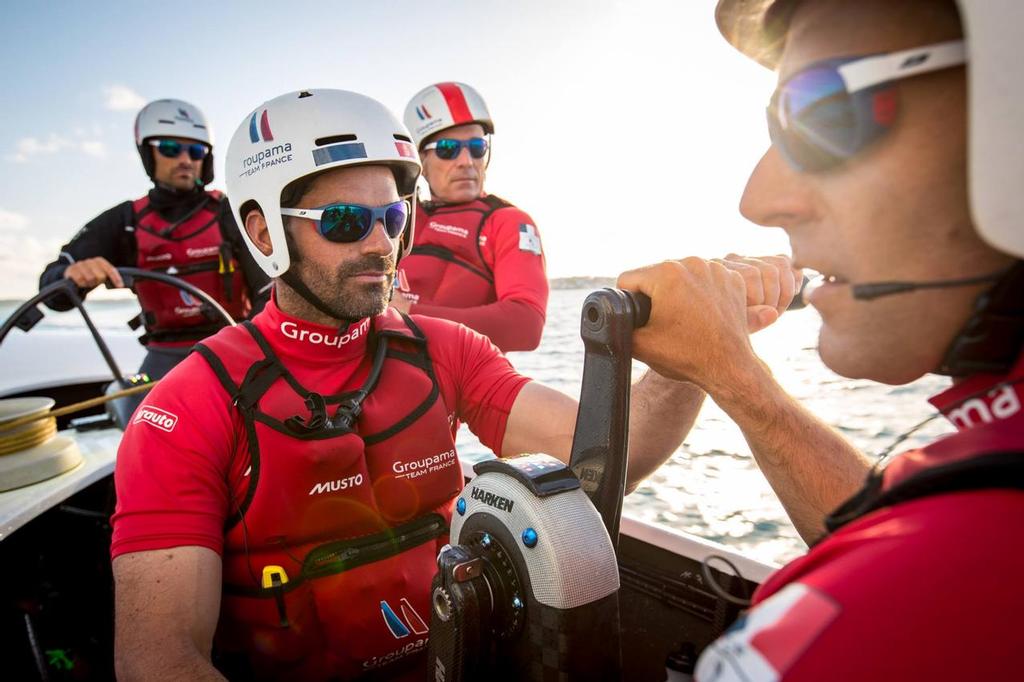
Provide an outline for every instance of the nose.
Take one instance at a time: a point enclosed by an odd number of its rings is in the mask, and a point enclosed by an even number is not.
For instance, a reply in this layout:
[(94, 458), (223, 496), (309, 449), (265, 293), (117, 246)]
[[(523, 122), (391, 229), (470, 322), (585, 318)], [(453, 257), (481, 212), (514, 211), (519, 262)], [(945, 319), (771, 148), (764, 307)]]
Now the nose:
[(370, 233), (361, 242), (363, 252), (369, 254), (389, 255), (396, 247), (399, 239), (391, 239), (386, 232), (383, 220), (378, 219), (375, 223)]
[(463, 166), (472, 165), (474, 160), (470, 153), (469, 147), (467, 144), (463, 144), (460, 148), (458, 154), (454, 160), (458, 165)]
[(805, 176), (790, 167), (774, 147), (770, 147), (756, 165), (749, 178), (740, 201), (740, 213), (750, 221), (762, 226), (787, 228), (788, 226), (807, 219), (813, 208)]

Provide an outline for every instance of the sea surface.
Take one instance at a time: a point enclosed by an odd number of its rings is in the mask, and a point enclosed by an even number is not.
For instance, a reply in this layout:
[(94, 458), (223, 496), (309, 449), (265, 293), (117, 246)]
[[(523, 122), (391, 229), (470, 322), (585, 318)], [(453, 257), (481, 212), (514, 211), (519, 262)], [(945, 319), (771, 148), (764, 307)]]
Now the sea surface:
[[(807, 550), (752, 458), (742, 434), (721, 409), (708, 400), (687, 439), (671, 458), (624, 501), (625, 513), (721, 543), (762, 561), (781, 564)], [(934, 413), (924, 398), (944, 388), (946, 380), (929, 376), (909, 386), (895, 387), (844, 379), (826, 369), (815, 352), (819, 320), (812, 308), (786, 313), (775, 325), (753, 336), (754, 347), (771, 368), (778, 381), (813, 412), (868, 454), (880, 453), (914, 425)], [(552, 290), (546, 328), (538, 351), (509, 354), (518, 371), (574, 396), (579, 394), (584, 355), (579, 333), (580, 309), (589, 290)], [(139, 312), (135, 301), (90, 301), (86, 306), (101, 333), (125, 340), (125, 322)], [(83, 328), (78, 313), (48, 314), (39, 325), (42, 337)], [(491, 455), (464, 427), (459, 438), (459, 453), (473, 460)], [(908, 440), (906, 447), (923, 442), (950, 429), (942, 419), (933, 421)], [(3, 365), (11, 367), (8, 354), (33, 339), (29, 336), (0, 350)], [(0, 320), (5, 319), (16, 304), (0, 300)], [(634, 363), (634, 378), (646, 369), (639, 363)]]

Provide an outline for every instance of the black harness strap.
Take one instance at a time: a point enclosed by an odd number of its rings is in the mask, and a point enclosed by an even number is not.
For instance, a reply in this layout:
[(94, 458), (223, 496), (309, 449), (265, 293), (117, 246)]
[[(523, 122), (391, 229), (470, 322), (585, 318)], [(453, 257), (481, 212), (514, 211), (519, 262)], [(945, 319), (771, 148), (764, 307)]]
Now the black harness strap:
[(396, 527), (371, 535), (330, 542), (314, 548), (304, 557), (300, 574), (288, 582), (276, 587), (267, 588), (233, 584), (224, 584), (224, 594), (257, 598), (272, 598), (296, 588), (305, 581), (333, 575), (400, 554), (407, 550), (440, 537), (449, 531), (445, 519), (439, 514), (432, 512)]
[(888, 490), (882, 491), (882, 472), (873, 472), (862, 489), (828, 516), (825, 521), (826, 529), (831, 533), (856, 519), (882, 508), (929, 496), (968, 491), (990, 489), (1009, 489), (1024, 490), (1024, 451), (1007, 451), (986, 454), (928, 469), (902, 482)]

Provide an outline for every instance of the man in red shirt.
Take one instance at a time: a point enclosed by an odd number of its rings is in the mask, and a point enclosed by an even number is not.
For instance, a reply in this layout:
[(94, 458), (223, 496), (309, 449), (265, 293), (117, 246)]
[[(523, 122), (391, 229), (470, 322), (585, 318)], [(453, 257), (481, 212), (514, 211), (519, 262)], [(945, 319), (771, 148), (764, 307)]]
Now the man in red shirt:
[[(1024, 570), (1024, 550), (1012, 538), (1024, 525), (1024, 241), (1017, 203), (1024, 162), (1020, 148), (1024, 103), (1019, 27), (1024, 23), (1024, 6), (1011, 0), (802, 0), (720, 0), (717, 21), (729, 43), (779, 73), (779, 85), (767, 111), (772, 145), (754, 170), (741, 201), (741, 213), (757, 224), (782, 227), (791, 239), (795, 264), (818, 270), (824, 279), (808, 298), (823, 318), (818, 350), (827, 366), (845, 376), (903, 385), (931, 372), (954, 377), (953, 387), (930, 400), (958, 432), (874, 466), (834, 432), (818, 423), (776, 384), (745, 340), (742, 298), (713, 286), (697, 263), (668, 263), (623, 275), (619, 285), (646, 291), (655, 301), (650, 324), (636, 334), (637, 355), (661, 374), (700, 385), (741, 426), (761, 467), (812, 549), (767, 580), (754, 596), (754, 607), (703, 653), (695, 673), (700, 682), (752, 681), (1017, 679), (1024, 632), (1015, 619), (1024, 608), (1024, 592), (1014, 587)], [(717, 343), (678, 343), (680, 328), (692, 339), (715, 339)]]
[(407, 105), (404, 118), (423, 159), (423, 173), (430, 189), (431, 201), (419, 204), (417, 241), (408, 257), (403, 260), (399, 276), (400, 294), (391, 301), (397, 309), (459, 322), (489, 337), (503, 352), (533, 350), (539, 344), (545, 320), (548, 292), (545, 260), (536, 224), (527, 213), (483, 189), (491, 154), (490, 141), (495, 128), (485, 101), (475, 89), (463, 83), (448, 82), (431, 85), (417, 93)]
[[(123, 437), (115, 473), (118, 496), (112, 550), (116, 592), (116, 662), (119, 679), (219, 679), (210, 657), (215, 635), (224, 673), (280, 679), (349, 679), (372, 673), (421, 680), (430, 609), (429, 588), (454, 499), (464, 483), (453, 440), (462, 420), (500, 456), (540, 451), (568, 460), (578, 405), (573, 399), (520, 376), (487, 338), (455, 322), (388, 309), (397, 264), (411, 249), (415, 230), (410, 199), (421, 168), (405, 127), (380, 103), (353, 92), (314, 90), (285, 94), (251, 111), (232, 139), (226, 160), (228, 191), (253, 258), (275, 281), (274, 296), (260, 315), (205, 341), (148, 395)], [(649, 373), (633, 387), (631, 483), (649, 474), (674, 451), (696, 416), (703, 396), (698, 388)], [(753, 329), (773, 320), (790, 302), (795, 282), (789, 268), (764, 267), (787, 282), (784, 293), (751, 309)], [(395, 633), (386, 616), (399, 613), (407, 631)]]

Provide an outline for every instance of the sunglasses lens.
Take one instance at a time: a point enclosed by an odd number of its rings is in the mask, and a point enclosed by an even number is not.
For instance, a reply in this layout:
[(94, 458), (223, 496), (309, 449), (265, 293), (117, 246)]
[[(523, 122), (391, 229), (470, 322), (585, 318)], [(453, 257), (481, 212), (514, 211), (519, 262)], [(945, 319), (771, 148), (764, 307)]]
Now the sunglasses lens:
[(208, 152), (206, 146), (200, 143), (195, 143), (188, 146), (188, 152), (191, 160), (196, 161), (204, 159)]
[(405, 228), (408, 220), (410, 208), (408, 202), (400, 201), (387, 207), (385, 214), (385, 229), (389, 237), (393, 239), (401, 235)]
[(453, 139), (439, 139), (436, 143), (435, 152), (440, 159), (450, 160), (456, 158), (461, 150), (461, 141)]
[(468, 145), (471, 157), (475, 159), (481, 159), (486, 155), (488, 147), (487, 139), (481, 138), (473, 138), (468, 141)]
[(814, 172), (834, 167), (851, 157), (863, 147), (865, 142), (860, 132), (860, 123), (855, 100), (846, 91), (845, 82), (835, 69), (821, 67), (799, 73), (780, 87), (769, 108), (769, 132), (773, 142), (793, 166), (801, 171)]
[(358, 241), (367, 235), (372, 225), (372, 215), (370, 210), (364, 207), (352, 205), (340, 204), (326, 208), (322, 215), (319, 227), (320, 233), (331, 242), (342, 243), (349, 243)]
[(170, 158), (177, 158), (180, 154), (182, 150), (182, 144), (173, 140), (160, 140), (157, 149), (161, 155)]

